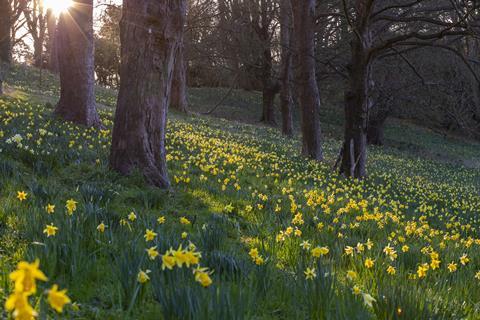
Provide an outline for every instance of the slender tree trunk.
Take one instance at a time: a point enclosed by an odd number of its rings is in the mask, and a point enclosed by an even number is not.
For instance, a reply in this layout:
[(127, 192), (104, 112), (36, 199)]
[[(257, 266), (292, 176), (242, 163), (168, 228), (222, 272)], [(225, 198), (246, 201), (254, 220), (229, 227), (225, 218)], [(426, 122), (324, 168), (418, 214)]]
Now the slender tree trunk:
[(124, 0), (123, 13), (121, 24), (121, 67), (120, 76), (121, 80), (114, 125), (110, 159), (111, 168), (125, 175), (132, 173), (136, 169), (140, 170), (150, 184), (163, 188), (169, 188), (170, 184), (167, 173), (165, 139), (167, 120), (167, 112), (170, 101), (171, 88), (175, 62), (175, 52), (182, 35), (184, 20), (185, 1), (181, 0)]
[(34, 41), (33, 46), (34, 50), (33, 55), (33, 65), (38, 68), (41, 68), (43, 65), (43, 40), (45, 39), (38, 39)]
[(315, 71), (314, 44), (315, 12), (316, 0), (305, 0), (303, 1), (292, 1), (294, 20), (294, 35), (296, 46), (295, 62), (296, 72), (295, 79), (299, 102), (301, 110), (302, 125), (303, 154), (315, 160), (323, 160), (322, 145), (322, 135), (320, 125), (320, 96), (316, 80)]
[[(183, 35), (184, 30), (182, 30), (182, 35), (176, 50), (175, 59), (174, 72), (172, 85), (171, 92), (171, 106), (175, 109), (183, 113), (187, 113), (188, 104), (187, 99), (187, 67), (185, 59), (185, 49)], [(183, 1), (182, 8), (186, 9), (187, 5), (186, 0), (181, 0)], [(186, 11), (181, 13), (186, 17)]]
[(101, 123), (96, 109), (94, 81), (94, 55), (93, 32), (93, 0), (76, 0), (68, 11), (60, 15), (58, 26), (58, 49), (59, 67), (61, 91), (60, 99), (56, 107), (55, 114), (65, 120), (90, 127), (92, 126), (99, 127)]
[[(270, 45), (266, 45), (263, 54), (262, 87), (263, 85), (262, 104), (262, 108), (263, 108), (261, 121), (268, 125), (274, 126), (276, 125), (275, 114), (275, 97), (279, 89), (278, 84), (272, 78), (272, 70), (273, 62)], [(265, 43), (269, 42), (268, 35), (268, 29), (267, 31), (267, 35), (261, 37)]]
[(287, 136), (293, 136), (293, 113), (292, 85), (292, 43), (291, 39), (292, 35), (292, 8), (290, 0), (282, 0), (280, 9), (281, 39), (281, 51), (282, 69), (280, 98), (281, 102), (282, 122), (282, 133)]
[(3, 93), (3, 82), (7, 72), (8, 67), (11, 62), (11, 9), (9, 0), (0, 0), (0, 95), (4, 94)]
[(340, 168), (340, 172), (347, 176), (361, 179), (366, 176), (368, 114), (371, 107), (370, 91), (371, 59), (369, 55), (369, 51), (372, 42), (368, 23), (369, 15), (365, 1), (359, 1), (357, 4), (357, 15), (356, 32), (351, 43), (352, 59), (349, 69), (349, 76), (347, 88), (345, 95), (345, 137), (343, 149), (342, 163)]
[(48, 55), (48, 70), (54, 73), (58, 73), (59, 66), (58, 63), (57, 39), (57, 21), (55, 16), (50, 8), (47, 13), (47, 21), (48, 41), (47, 45)]

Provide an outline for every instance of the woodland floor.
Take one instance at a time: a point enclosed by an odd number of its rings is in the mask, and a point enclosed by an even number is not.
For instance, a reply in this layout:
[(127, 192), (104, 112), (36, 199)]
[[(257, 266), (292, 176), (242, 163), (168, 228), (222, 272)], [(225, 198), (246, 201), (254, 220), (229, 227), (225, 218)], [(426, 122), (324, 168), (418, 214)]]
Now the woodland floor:
[[(169, 193), (145, 186), (141, 176), (121, 177), (109, 171), (107, 163), (115, 100), (114, 90), (98, 88), (97, 99), (105, 130), (86, 129), (54, 120), (51, 115), (58, 93), (58, 81), (52, 76), (29, 68), (15, 67), (8, 83), (9, 97), (0, 100), (0, 299), (4, 299), (11, 289), (8, 276), (18, 261), (39, 259), (41, 269), (62, 288), (66, 288), (75, 305), (67, 307), (61, 317), (50, 311), (39, 316), (47, 318), (102, 319), (480, 319), (480, 219), (480, 143), (436, 132), (402, 120), (390, 119), (386, 133), (386, 146), (370, 148), (368, 165), (369, 177), (363, 182), (345, 180), (331, 170), (341, 145), (342, 111), (332, 106), (324, 106), (322, 112), (326, 161), (321, 164), (309, 161), (299, 155), (299, 139), (285, 139), (277, 129), (260, 126), (260, 93), (234, 91), (210, 117), (199, 114), (209, 110), (225, 95), (227, 89), (192, 88), (189, 92), (191, 115), (170, 114), (168, 137), (169, 169), (175, 192)], [(162, 256), (169, 248), (187, 247), (191, 242), (202, 255), (200, 265), (213, 270), (211, 287), (204, 288), (193, 278), (191, 267), (162, 270), (162, 257), (149, 260), (145, 250), (155, 246)], [(70, 199), (78, 201), (77, 210), (70, 216), (65, 213), (65, 202)], [(149, 269), (150, 281), (144, 284), (137, 282), (138, 271)], [(43, 231), (48, 223), (60, 228), (55, 236), (47, 238)], [(147, 228), (158, 233), (154, 241), (146, 242), (144, 236)], [(18, 190), (28, 192), (26, 201), (16, 199)], [(305, 278), (305, 270), (313, 270), (316, 276), (312, 281)], [(55, 213), (46, 214), (46, 204), (55, 204)], [(98, 231), (97, 226), (104, 222), (105, 232)], [(128, 219), (132, 211), (137, 219)], [(40, 295), (38, 305), (44, 300)]]

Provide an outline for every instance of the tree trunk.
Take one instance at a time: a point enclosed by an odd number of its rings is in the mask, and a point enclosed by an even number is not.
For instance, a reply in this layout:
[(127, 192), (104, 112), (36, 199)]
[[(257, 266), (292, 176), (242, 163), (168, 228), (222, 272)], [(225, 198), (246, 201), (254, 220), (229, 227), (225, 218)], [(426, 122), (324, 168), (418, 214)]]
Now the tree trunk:
[(123, 13), (121, 24), (121, 59), (122, 63), (120, 73), (121, 80), (114, 125), (110, 159), (111, 168), (125, 175), (132, 173), (136, 169), (140, 170), (150, 184), (163, 188), (169, 188), (170, 184), (167, 173), (165, 139), (167, 120), (167, 112), (170, 101), (171, 88), (175, 61), (175, 52), (182, 35), (184, 20), (185, 1), (181, 0), (164, 1), (160, 0), (124, 0)]
[[(262, 122), (268, 125), (274, 126), (276, 125), (275, 114), (275, 97), (279, 89), (278, 85), (272, 78), (272, 66), (273, 66), (271, 50), (270, 45), (265, 45), (266, 48), (264, 49), (263, 56), (262, 85), (263, 89), (262, 98), (262, 115), (261, 122)], [(261, 37), (265, 43), (269, 42), (268, 35), (268, 29), (267, 34)]]
[(367, 142), (372, 145), (383, 146), (385, 142), (384, 139), (384, 135), (385, 123), (388, 117), (388, 112), (384, 111), (378, 111), (380, 112), (374, 115), (369, 115), (367, 131)]
[(343, 149), (342, 161), (340, 172), (346, 176), (360, 179), (366, 177), (368, 113), (371, 107), (370, 90), (371, 58), (369, 55), (369, 50), (371, 46), (371, 36), (367, 21), (369, 17), (368, 6), (362, 3), (367, 1), (360, 1), (357, 5), (357, 13), (356, 32), (351, 43), (352, 59), (349, 68), (347, 90), (345, 94), (345, 137)]
[[(171, 92), (171, 106), (178, 111), (183, 113), (187, 113), (188, 104), (187, 99), (187, 68), (185, 58), (185, 49), (183, 35), (184, 30), (182, 28), (182, 36), (180, 40), (176, 51), (175, 58), (174, 72), (172, 85)], [(185, 3), (182, 3), (181, 7), (186, 9), (187, 5), (185, 0), (181, 0)], [(186, 11), (181, 13), (186, 17)]]
[(261, 43), (262, 48), (261, 67), (262, 99), (262, 113), (261, 122), (271, 126), (276, 126), (275, 111), (275, 97), (280, 89), (278, 81), (273, 78), (273, 66), (272, 47), (270, 29), (271, 17), (269, 17), (269, 11), (268, 7), (269, 1), (263, 0), (255, 4), (259, 6), (253, 11), (258, 11), (252, 18), (252, 22)]
[(3, 93), (3, 82), (7, 72), (8, 67), (11, 62), (11, 36), (10, 32), (11, 28), (11, 9), (9, 0), (0, 0), (0, 95), (4, 94)]
[(38, 68), (41, 68), (43, 65), (43, 43), (40, 39), (36, 41), (34, 41), (33, 46), (34, 50), (33, 55), (33, 65)]
[(291, 39), (292, 31), (292, 8), (290, 0), (282, 0), (280, 9), (281, 39), (281, 51), (282, 69), (280, 98), (281, 102), (282, 122), (282, 133), (287, 136), (293, 136), (293, 109), (292, 107), (293, 103), (291, 86), (292, 84), (292, 43)]
[(49, 9), (47, 13), (47, 21), (48, 41), (47, 45), (48, 55), (48, 70), (54, 73), (58, 73), (59, 66), (58, 63), (57, 39), (57, 22), (56, 18), (51, 9)]
[(316, 0), (307, 0), (303, 1), (292, 1), (294, 20), (294, 36), (296, 44), (296, 52), (295, 56), (296, 70), (296, 88), (301, 109), (302, 123), (303, 154), (311, 158), (319, 161), (323, 159), (322, 146), (322, 135), (320, 125), (320, 96), (316, 80), (315, 71), (314, 44), (315, 12)]
[(93, 0), (76, 0), (68, 11), (60, 15), (58, 26), (58, 53), (61, 91), (60, 99), (55, 110), (55, 114), (65, 120), (90, 127), (92, 126), (99, 127), (101, 123), (96, 109), (94, 81), (94, 55), (93, 32)]
[(262, 97), (262, 104), (263, 108), (261, 122), (271, 126), (276, 126), (275, 113), (275, 97), (278, 91), (278, 86), (272, 83), (268, 83), (264, 85)]

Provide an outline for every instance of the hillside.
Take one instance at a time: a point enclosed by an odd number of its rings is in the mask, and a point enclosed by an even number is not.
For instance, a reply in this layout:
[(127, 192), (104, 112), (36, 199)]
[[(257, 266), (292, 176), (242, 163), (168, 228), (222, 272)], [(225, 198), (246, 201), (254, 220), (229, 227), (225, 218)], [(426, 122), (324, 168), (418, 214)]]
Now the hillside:
[[(299, 156), (299, 139), (290, 140), (281, 136), (277, 129), (259, 126), (259, 94), (236, 91), (210, 116), (198, 115), (214, 106), (227, 91), (220, 89), (191, 89), (189, 98), (193, 113), (187, 116), (171, 113), (167, 136), (169, 168), (175, 191), (165, 192), (146, 186), (139, 174), (126, 178), (107, 170), (115, 92), (100, 87), (96, 93), (105, 130), (86, 129), (52, 119), (51, 113), (58, 94), (58, 84), (53, 76), (43, 73), (40, 87), (38, 70), (16, 67), (9, 82), (9, 97), (0, 100), (0, 289), (0, 297), (4, 298), (9, 290), (8, 276), (19, 260), (40, 260), (40, 266), (50, 280), (65, 288), (75, 304), (65, 308), (65, 317), (75, 319), (450, 319), (479, 319), (480, 293), (479, 219), (480, 207), (480, 143), (440, 134), (394, 118), (388, 125), (386, 148), (370, 148), (367, 180), (353, 181), (341, 178), (331, 169), (340, 148), (342, 127), (333, 107), (325, 106), (322, 112), (326, 161), (319, 164)], [(205, 289), (192, 274), (193, 266), (162, 268), (163, 258), (180, 246), (196, 253), (201, 251), (200, 265), (211, 271), (212, 285)], [(43, 231), (48, 224), (58, 227), (56, 234), (47, 238)], [(77, 201), (77, 208), (69, 213), (65, 207), (69, 199)], [(145, 271), (150, 281), (137, 282), (139, 271)], [(152, 260), (146, 250), (152, 248), (161, 254)], [(27, 193), (26, 200), (20, 201), (16, 195), (22, 191)], [(46, 213), (46, 205), (56, 205), (53, 214)], [(157, 234), (148, 241), (148, 230)]]

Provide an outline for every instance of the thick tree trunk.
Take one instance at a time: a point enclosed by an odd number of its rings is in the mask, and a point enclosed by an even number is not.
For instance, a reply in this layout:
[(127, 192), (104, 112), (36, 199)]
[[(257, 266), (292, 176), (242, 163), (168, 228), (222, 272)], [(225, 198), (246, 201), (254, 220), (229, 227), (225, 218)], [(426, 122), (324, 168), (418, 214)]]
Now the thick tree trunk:
[(47, 45), (48, 55), (48, 70), (54, 73), (58, 73), (59, 66), (58, 63), (57, 39), (57, 19), (50, 8), (47, 13), (47, 21), (48, 41)]
[(9, 0), (0, 0), (0, 95), (4, 94), (3, 93), (3, 85), (4, 79), (6, 75), (8, 67), (11, 62), (11, 36), (10, 32), (11, 28), (11, 9)]
[(349, 67), (349, 76), (345, 98), (345, 137), (343, 149), (342, 162), (340, 169), (341, 173), (347, 176), (361, 179), (366, 176), (367, 149), (367, 136), (368, 114), (371, 107), (370, 90), (371, 58), (369, 55), (369, 50), (371, 46), (371, 35), (368, 26), (368, 6), (361, 1), (357, 5), (357, 19), (356, 32), (351, 43), (352, 57), (351, 65)]
[[(183, 29), (182, 32), (182, 36), (177, 47), (175, 57), (174, 73), (171, 91), (171, 106), (178, 111), (183, 113), (187, 113), (188, 104), (187, 99), (187, 68), (185, 58), (185, 49), (183, 35)], [(181, 0), (185, 3), (181, 6), (186, 9), (187, 5), (185, 0)], [(181, 13), (186, 17), (186, 12)]]
[(292, 1), (294, 20), (294, 29), (296, 48), (295, 60), (296, 68), (295, 82), (301, 111), (302, 123), (303, 154), (315, 160), (323, 160), (322, 145), (322, 135), (320, 125), (320, 96), (316, 80), (315, 71), (314, 44), (315, 12), (316, 0), (307, 0), (303, 1)]
[(290, 0), (282, 0), (280, 9), (281, 39), (281, 51), (282, 69), (280, 98), (281, 102), (282, 124), (282, 133), (287, 136), (293, 136), (293, 113), (292, 85), (292, 40), (291, 42), (292, 34), (292, 8)]
[(181, 0), (124, 0), (123, 13), (121, 24), (121, 58), (122, 62), (120, 74), (121, 81), (115, 118), (110, 158), (110, 167), (124, 175), (130, 174), (136, 169), (141, 171), (149, 183), (162, 188), (169, 188), (170, 185), (167, 172), (165, 140), (167, 120), (167, 112), (170, 101), (171, 87), (175, 62), (175, 52), (182, 35), (184, 20), (185, 1)]
[(61, 91), (60, 99), (55, 110), (55, 114), (65, 120), (90, 127), (91, 126), (100, 127), (101, 123), (96, 109), (94, 81), (94, 55), (93, 32), (93, 0), (76, 0), (66, 13), (61, 14), (58, 25), (58, 49), (59, 67)]

